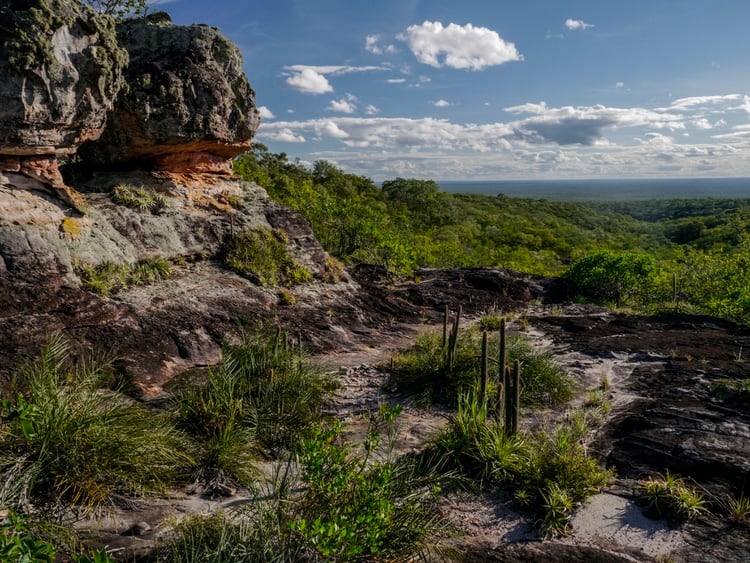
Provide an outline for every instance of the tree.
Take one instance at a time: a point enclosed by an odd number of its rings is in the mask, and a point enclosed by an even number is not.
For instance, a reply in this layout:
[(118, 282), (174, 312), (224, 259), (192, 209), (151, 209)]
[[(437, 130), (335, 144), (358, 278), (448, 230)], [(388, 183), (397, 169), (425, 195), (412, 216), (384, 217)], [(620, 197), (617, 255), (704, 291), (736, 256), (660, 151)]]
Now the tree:
[(116, 19), (121, 20), (128, 16), (141, 16), (145, 15), (148, 9), (148, 0), (83, 0), (88, 4), (101, 13), (112, 15)]
[(618, 307), (626, 300), (637, 297), (653, 278), (656, 270), (653, 260), (649, 256), (626, 252), (620, 253), (608, 251), (601, 251), (578, 260), (563, 274), (563, 278), (569, 282), (573, 291), (576, 295), (588, 298), (598, 302), (614, 302)]

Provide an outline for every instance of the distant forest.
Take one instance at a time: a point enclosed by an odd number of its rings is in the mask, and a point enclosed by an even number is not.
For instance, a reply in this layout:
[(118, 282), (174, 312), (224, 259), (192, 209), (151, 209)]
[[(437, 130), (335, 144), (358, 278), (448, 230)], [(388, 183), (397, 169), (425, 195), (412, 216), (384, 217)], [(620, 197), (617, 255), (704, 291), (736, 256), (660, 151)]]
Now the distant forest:
[(234, 173), (265, 188), (271, 197), (305, 215), (325, 250), (347, 264), (364, 263), (379, 265), (394, 279), (413, 277), (420, 267), (490, 266), (549, 276), (560, 276), (568, 282), (572, 298), (649, 310), (668, 308), (709, 314), (741, 322), (750, 322), (750, 199), (695, 199), (578, 203), (443, 192), (435, 181), (397, 178), (383, 182), (379, 188), (370, 178), (346, 173), (328, 161), (316, 161), (311, 169), (289, 159), (285, 153), (273, 154), (263, 144), (256, 143), (253, 150), (235, 159)]

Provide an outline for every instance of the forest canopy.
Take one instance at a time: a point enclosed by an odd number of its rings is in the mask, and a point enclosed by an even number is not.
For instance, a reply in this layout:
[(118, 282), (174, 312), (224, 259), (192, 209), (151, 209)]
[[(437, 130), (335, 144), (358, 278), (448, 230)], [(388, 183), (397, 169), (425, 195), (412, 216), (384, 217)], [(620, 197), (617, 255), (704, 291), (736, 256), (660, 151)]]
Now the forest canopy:
[(445, 193), (433, 180), (397, 178), (376, 185), (370, 178), (347, 173), (328, 161), (318, 161), (309, 167), (290, 161), (285, 153), (274, 154), (257, 142), (252, 150), (234, 161), (234, 173), (265, 188), (271, 197), (305, 215), (325, 250), (346, 263), (366, 263), (381, 266), (392, 276), (413, 276), (420, 267), (490, 266), (549, 276), (559, 276), (566, 281), (571, 298), (610, 304), (655, 308), (680, 308), (746, 322), (750, 320), (750, 199), (704, 199), (598, 203), (576, 203), (496, 196)]

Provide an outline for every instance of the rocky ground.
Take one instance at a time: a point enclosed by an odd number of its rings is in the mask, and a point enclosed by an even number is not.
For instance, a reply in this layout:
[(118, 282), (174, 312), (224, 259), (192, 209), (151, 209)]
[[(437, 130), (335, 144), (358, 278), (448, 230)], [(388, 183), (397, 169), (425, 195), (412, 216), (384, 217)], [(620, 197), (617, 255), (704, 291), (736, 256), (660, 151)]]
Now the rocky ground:
[[(584, 388), (595, 387), (606, 375), (614, 408), (589, 448), (618, 473), (616, 482), (576, 511), (570, 537), (554, 540), (540, 538), (532, 522), (514, 510), (501, 491), (487, 491), (479, 495), (457, 491), (446, 496), (441, 509), (463, 534), (450, 541), (466, 553), (466, 561), (650, 561), (701, 562), (740, 561), (750, 560), (750, 534), (747, 528), (731, 524), (722, 513), (721, 505), (727, 494), (750, 494), (750, 409), (746, 403), (718, 399), (710, 393), (711, 384), (720, 378), (745, 378), (747, 371), (739, 350), (750, 350), (750, 329), (710, 318), (675, 314), (648, 316), (619, 314), (600, 308), (558, 304), (540, 304), (545, 289), (536, 280), (527, 286), (526, 300), (506, 301), (500, 304), (515, 310), (511, 327), (554, 353), (555, 357)], [(436, 302), (450, 301), (450, 295), (464, 296), (474, 290), (461, 291), (460, 284), (469, 279), (510, 279), (510, 273), (486, 270), (432, 273), (420, 283), (392, 289), (371, 277), (363, 280), (384, 307), (370, 310), (370, 319), (383, 323), (363, 331), (360, 318), (346, 339), (347, 346), (323, 352), (319, 359), (340, 375), (341, 385), (329, 412), (347, 422), (347, 437), (357, 440), (364, 428), (362, 414), (377, 408), (382, 400), (404, 404), (397, 447), (401, 453), (417, 449), (446, 423), (448, 413), (438, 408), (421, 409), (387, 391), (388, 358), (397, 350), (407, 346), (419, 331), (433, 329), (441, 307), (421, 305), (429, 298)], [(242, 494), (216, 500), (181, 491), (135, 512), (122, 513), (111, 525), (97, 528), (110, 546), (130, 554), (145, 553), (165, 528), (166, 517), (227, 507), (242, 499)], [(683, 476), (705, 493), (713, 513), (679, 526), (648, 517), (634, 499), (637, 480), (668, 470)], [(473, 294), (466, 323), (486, 312), (496, 311), (502, 290)], [(524, 412), (526, 421), (565, 414)], [(404, 303), (405, 323), (388, 316)], [(521, 279), (516, 277), (505, 292), (507, 296)]]

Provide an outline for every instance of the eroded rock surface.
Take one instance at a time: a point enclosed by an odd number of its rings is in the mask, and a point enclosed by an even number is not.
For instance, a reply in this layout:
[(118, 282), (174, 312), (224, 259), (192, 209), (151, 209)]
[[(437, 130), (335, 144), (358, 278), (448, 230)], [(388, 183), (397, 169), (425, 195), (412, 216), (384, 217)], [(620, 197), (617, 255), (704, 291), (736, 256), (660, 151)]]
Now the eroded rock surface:
[(121, 92), (105, 132), (99, 142), (88, 144), (81, 152), (89, 161), (181, 172), (230, 172), (230, 158), (247, 150), (259, 123), (253, 92), (242, 70), (242, 59), (237, 47), (221, 35), (217, 29), (205, 25), (177, 26), (172, 24), (167, 13), (157, 13), (143, 19), (129, 20), (118, 25), (118, 41), (129, 52), (130, 64), (125, 72), (128, 87)]

